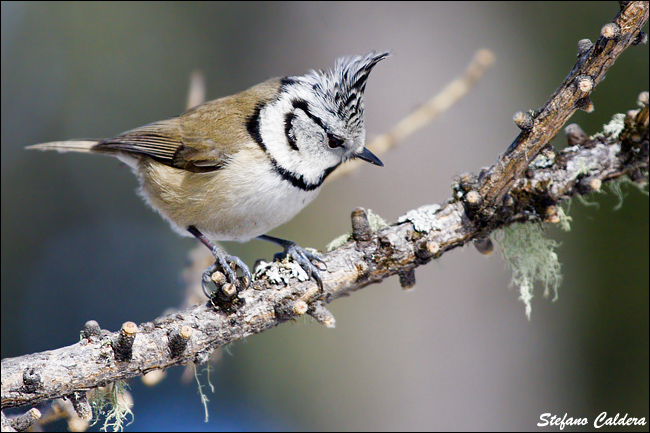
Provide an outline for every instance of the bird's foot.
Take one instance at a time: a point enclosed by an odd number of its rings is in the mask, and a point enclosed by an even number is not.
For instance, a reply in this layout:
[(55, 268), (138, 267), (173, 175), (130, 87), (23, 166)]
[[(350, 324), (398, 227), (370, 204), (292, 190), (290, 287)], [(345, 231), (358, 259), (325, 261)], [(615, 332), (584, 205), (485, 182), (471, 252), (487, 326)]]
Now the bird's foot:
[[(214, 293), (208, 286), (215, 285), (223, 291), (226, 296), (233, 296), (237, 291), (240, 286), (242, 290), (248, 288), (252, 279), (251, 273), (249, 269), (243, 261), (237, 257), (228, 254), (222, 249), (215, 246), (211, 251), (216, 261), (204, 271), (202, 278), (202, 287), (205, 295), (211, 299)], [(242, 271), (243, 277), (238, 279), (236, 270), (238, 269)]]
[[(300, 265), (307, 274), (309, 278), (314, 278), (322, 292), (323, 288), (323, 284), (319, 273), (319, 269), (323, 271), (327, 269), (324, 261), (317, 255), (291, 241), (285, 241), (286, 243), (281, 245), (284, 247), (284, 252), (276, 254), (274, 258), (280, 260), (285, 257), (290, 257)], [(323, 270), (318, 266), (314, 265), (314, 263), (323, 264)]]

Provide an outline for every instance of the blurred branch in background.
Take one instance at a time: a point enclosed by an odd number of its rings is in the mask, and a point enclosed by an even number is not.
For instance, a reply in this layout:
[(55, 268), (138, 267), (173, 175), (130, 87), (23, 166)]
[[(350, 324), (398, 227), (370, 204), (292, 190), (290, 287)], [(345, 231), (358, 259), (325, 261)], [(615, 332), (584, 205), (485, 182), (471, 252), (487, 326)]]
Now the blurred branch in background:
[[(496, 229), (518, 223), (559, 222), (556, 212), (560, 204), (575, 195), (586, 195), (600, 189), (602, 183), (627, 176), (635, 184), (646, 184), (648, 173), (648, 98), (646, 91), (639, 98), (642, 108), (620, 116), (600, 134), (590, 138), (574, 126), (566, 130), (571, 147), (556, 153), (546, 146), (576, 109), (591, 110), (590, 94), (623, 50), (646, 39), (640, 30), (648, 18), (648, 2), (623, 2), (621, 14), (604, 26), (597, 43), (581, 41), (578, 61), (568, 76), (541, 110), (518, 114), (514, 120), (523, 132), (492, 167), (479, 176), (465, 175), (455, 184), (453, 196), (440, 205), (428, 205), (406, 213), (395, 225), (372, 231), (364, 210), (353, 211), (353, 229), (350, 241), (323, 256), (328, 270), (322, 274), (325, 290), (321, 293), (314, 283), (293, 278), (287, 283), (270, 281), (271, 271), (262, 276), (249, 289), (234, 295), (223, 293), (206, 303), (138, 325), (127, 321), (118, 333), (101, 330), (97, 324), (89, 322), (79, 343), (60, 349), (2, 360), (2, 408), (22, 406), (65, 396), (79, 400), (78, 394), (101, 385), (141, 375), (146, 372), (189, 363), (204, 363), (215, 348), (306, 314), (327, 326), (334, 326), (334, 317), (324, 308), (327, 303), (350, 292), (397, 274), (405, 288), (415, 283), (413, 269), (439, 257), (447, 251), (485, 237)], [(26, 424), (22, 416), (19, 422), (6, 421), (15, 429), (24, 429)], [(274, 271), (281, 272), (291, 265), (274, 263)]]
[[(380, 155), (388, 151), (396, 144), (405, 140), (414, 133), (430, 123), (456, 103), (469, 92), (474, 85), (482, 78), (484, 74), (494, 62), (494, 54), (486, 49), (480, 49), (475, 54), (464, 74), (447, 85), (443, 90), (399, 122), (388, 131), (369, 141), (366, 147), (374, 153)], [(332, 173), (326, 181), (332, 180), (348, 174), (363, 165), (361, 161), (353, 160)]]
[(204, 73), (200, 70), (196, 70), (191, 74), (190, 79), (190, 83), (188, 93), (188, 97), (186, 107), (188, 109), (192, 108), (205, 102), (206, 96), (206, 81)]

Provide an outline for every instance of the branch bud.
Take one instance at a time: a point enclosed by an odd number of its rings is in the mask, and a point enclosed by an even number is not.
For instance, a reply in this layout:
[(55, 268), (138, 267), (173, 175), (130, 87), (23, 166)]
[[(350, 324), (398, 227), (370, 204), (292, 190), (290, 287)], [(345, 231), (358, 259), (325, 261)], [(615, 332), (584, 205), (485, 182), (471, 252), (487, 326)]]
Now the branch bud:
[(226, 283), (221, 286), (221, 290), (226, 297), (230, 298), (236, 294), (237, 290), (235, 285), (231, 283)]
[(312, 310), (308, 314), (312, 316), (317, 322), (329, 328), (335, 328), (335, 323), (336, 321), (332, 313), (327, 310), (322, 304), (318, 303), (312, 306)]
[(88, 340), (95, 339), (99, 337), (101, 333), (101, 329), (97, 321), (93, 320), (90, 320), (85, 323), (84, 328), (82, 332), (82, 337)]
[(594, 178), (589, 181), (589, 186), (591, 189), (591, 190), (595, 192), (600, 191), (602, 185), (602, 181), (601, 180), (597, 178)]
[(514, 114), (513, 119), (514, 123), (523, 131), (528, 131), (532, 129), (534, 125), (534, 120), (531, 114), (521, 111)]
[(419, 258), (425, 260), (429, 259), (437, 254), (440, 250), (440, 246), (437, 242), (424, 240), (418, 244), (415, 253)]
[(398, 271), (399, 280), (400, 284), (403, 289), (408, 290), (412, 289), (415, 285), (416, 281), (415, 276), (415, 271), (412, 267), (403, 271)]
[[(25, 431), (37, 421), (41, 418), (41, 412), (36, 408), (32, 408), (24, 413), (13, 418), (10, 418), (9, 423), (15, 430), (20, 432)], [(5, 427), (4, 424), (3, 422), (3, 427)], [(3, 417), (4, 419), (4, 412)]]
[(595, 108), (592, 102), (588, 96), (586, 96), (576, 101), (576, 107), (588, 113), (594, 112)]
[(473, 207), (480, 205), (482, 198), (480, 194), (476, 191), (474, 190), (470, 190), (472, 191), (467, 192), (464, 197), (467, 204)]
[(188, 344), (190, 338), (193, 332), (192, 328), (188, 325), (185, 325), (180, 328), (180, 330), (176, 329), (171, 332), (169, 336), (169, 341), (168, 346), (170, 350), (172, 358), (176, 358), (180, 356), (185, 350)]
[(275, 308), (276, 317), (281, 320), (288, 320), (293, 318), (297, 316), (301, 316), (308, 312), (309, 306), (306, 302), (300, 299), (296, 300), (288, 299), (288, 298), (281, 301)]
[(595, 84), (593, 78), (588, 75), (580, 75), (576, 77), (576, 86), (579, 91), (586, 94), (591, 92), (593, 89)]
[(607, 39), (612, 39), (616, 38), (620, 36), (621, 30), (620, 28), (617, 24), (613, 23), (608, 23), (603, 26), (601, 30), (601, 36), (602, 36)]
[(488, 256), (492, 254), (494, 250), (494, 245), (489, 237), (484, 237), (475, 239), (473, 243), (476, 249), (482, 254)]
[(293, 311), (295, 315), (300, 316), (301, 316), (307, 313), (309, 307), (307, 303), (305, 301), (301, 300), (297, 300), (293, 305)]
[(77, 414), (82, 420), (86, 421), (90, 421), (92, 418), (92, 409), (91, 405), (88, 400), (86, 391), (77, 391), (67, 396), (72, 403), (74, 409)]
[(567, 139), (567, 143), (571, 146), (580, 145), (584, 144), (588, 138), (587, 134), (584, 132), (580, 126), (574, 123), (567, 126), (564, 131)]
[(117, 338), (112, 345), (115, 353), (115, 357), (117, 361), (129, 361), (132, 357), (132, 347), (138, 330), (137, 325), (133, 322), (127, 321), (122, 326)]
[(581, 56), (587, 53), (593, 46), (593, 44), (591, 40), (587, 39), (583, 39), (578, 42), (578, 56)]
[(218, 286), (216, 287), (221, 287), (226, 281), (226, 277), (223, 273), (219, 271), (215, 271), (212, 275), (211, 278), (213, 282)]
[(646, 44), (648, 40), (648, 36), (645, 32), (639, 31), (632, 43), (635, 46), (641, 44)]
[(371, 240), (372, 232), (366, 211), (362, 208), (357, 208), (352, 211), (351, 217), (352, 225), (352, 235), (355, 240), (359, 242), (366, 242)]

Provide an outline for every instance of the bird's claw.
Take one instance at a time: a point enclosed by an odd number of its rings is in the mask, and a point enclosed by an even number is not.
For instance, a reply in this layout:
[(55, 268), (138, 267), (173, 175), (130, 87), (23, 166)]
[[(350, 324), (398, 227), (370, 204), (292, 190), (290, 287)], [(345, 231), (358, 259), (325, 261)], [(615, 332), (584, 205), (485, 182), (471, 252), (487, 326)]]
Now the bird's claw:
[[(310, 278), (313, 277), (322, 292), (323, 289), (323, 283), (319, 273), (319, 270), (323, 271), (327, 269), (325, 262), (315, 254), (305, 249), (294, 243), (291, 243), (285, 247), (284, 256), (289, 256), (295, 260), (305, 271)], [(311, 262), (316, 262), (323, 265), (323, 269)]]
[[(237, 287), (241, 285), (243, 289), (247, 289), (252, 280), (252, 276), (250, 270), (242, 260), (235, 256), (229, 255), (216, 246), (211, 252), (215, 258), (215, 263), (207, 268), (204, 272), (202, 278), (202, 286), (204, 294), (209, 298), (213, 297), (214, 292), (209, 289), (209, 284), (217, 284), (213, 279), (213, 274), (218, 271), (224, 274), (227, 282)], [(243, 281), (240, 285), (238, 281), (236, 269), (239, 268), (243, 274)]]

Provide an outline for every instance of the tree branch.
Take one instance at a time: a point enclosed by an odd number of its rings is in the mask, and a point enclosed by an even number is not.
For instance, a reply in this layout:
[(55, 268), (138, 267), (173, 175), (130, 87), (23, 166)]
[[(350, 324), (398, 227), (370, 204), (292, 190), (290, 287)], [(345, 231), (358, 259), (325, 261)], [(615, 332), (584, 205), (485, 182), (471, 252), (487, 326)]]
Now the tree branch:
[(484, 199), (483, 213), (489, 218), (489, 208), (499, 203), (513, 184), (542, 149), (549, 143), (578, 108), (591, 112), (594, 108), (588, 96), (605, 77), (607, 71), (622, 52), (632, 44), (638, 44), (645, 35), (641, 36), (641, 29), (648, 19), (648, 3), (641, 1), (635, 2), (621, 2), (622, 9), (612, 22), (602, 27), (600, 37), (594, 45), (586, 39), (579, 42), (578, 61), (560, 86), (545, 105), (531, 114), (517, 113), (515, 121), (522, 131), (506, 151), (488, 171), (481, 175), (478, 191)]
[(555, 153), (546, 146), (576, 109), (590, 107), (589, 95), (624, 49), (642, 39), (640, 29), (648, 19), (648, 2), (629, 2), (613, 22), (605, 26), (599, 40), (593, 45), (583, 42), (577, 63), (544, 107), (533, 114), (516, 116), (522, 132), (494, 165), (480, 175), (463, 174), (453, 186), (453, 196), (441, 205), (428, 205), (407, 213), (397, 223), (372, 233), (364, 210), (354, 210), (352, 240), (321, 257), (328, 267), (321, 274), (325, 288), (322, 293), (313, 281), (293, 278), (287, 283), (271, 283), (267, 273), (260, 273), (249, 289), (229, 296), (223, 290), (209, 302), (139, 325), (127, 321), (116, 334), (100, 329), (96, 322), (88, 322), (78, 343), (64, 348), (2, 360), (2, 408), (21, 406), (66, 396), (152, 371), (193, 362), (204, 363), (214, 349), (305, 314), (328, 326), (334, 326), (334, 318), (325, 308), (326, 304), (343, 295), (397, 274), (405, 287), (414, 284), (413, 269), (471, 241), (484, 238), (497, 228), (523, 221), (554, 221), (553, 209), (567, 198), (599, 190), (601, 183), (626, 175), (637, 184), (646, 181), (648, 174), (648, 104), (646, 92), (643, 109), (628, 112), (621, 128), (608, 130), (591, 139), (574, 126), (566, 128), (571, 147)]

